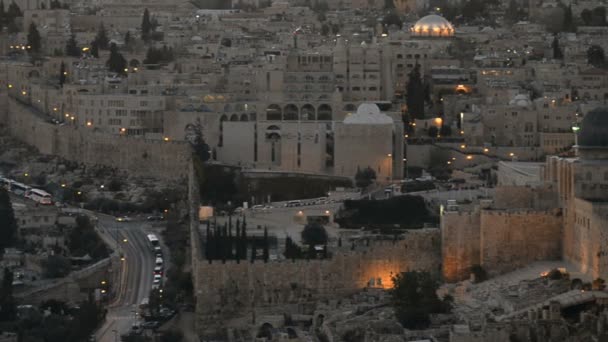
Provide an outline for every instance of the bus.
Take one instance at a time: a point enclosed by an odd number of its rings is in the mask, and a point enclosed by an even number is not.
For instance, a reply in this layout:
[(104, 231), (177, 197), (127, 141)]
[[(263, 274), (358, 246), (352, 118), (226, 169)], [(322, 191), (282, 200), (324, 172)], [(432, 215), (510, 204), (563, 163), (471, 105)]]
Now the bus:
[(25, 196), (31, 188), (31, 187), (28, 186), (24, 184), (16, 182), (11, 182), (10, 191), (16, 194), (17, 195)]
[(153, 234), (149, 234), (148, 233), (147, 238), (150, 244), (151, 248), (154, 252), (160, 252), (161, 250), (161, 249), (158, 238)]
[(38, 203), (45, 205), (51, 205), (52, 203), (52, 196), (48, 193), (42, 190), (33, 188), (26, 193), (26, 197)]

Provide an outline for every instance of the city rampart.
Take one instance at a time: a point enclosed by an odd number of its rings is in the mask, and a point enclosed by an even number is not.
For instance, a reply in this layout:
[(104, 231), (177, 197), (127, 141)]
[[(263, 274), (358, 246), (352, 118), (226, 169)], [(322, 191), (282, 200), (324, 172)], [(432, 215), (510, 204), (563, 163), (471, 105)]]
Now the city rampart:
[(116, 168), (120, 170), (128, 170), (130, 174), (165, 179), (175, 179), (187, 177), (188, 164), (190, 149), (187, 143), (179, 142), (169, 142), (100, 133), (87, 128), (67, 125), (61, 126), (46, 122), (35, 113), (33, 109), (12, 99), (8, 99), (8, 128), (11, 135), (20, 140), (36, 148), (43, 154), (56, 155), (71, 161), (82, 163), (89, 166), (102, 165)]
[(443, 262), (442, 267), (444, 280), (448, 282), (454, 282), (470, 278), (471, 266), (480, 264), (480, 214), (478, 210), (473, 211), (444, 211), (441, 221), (442, 255)]
[(547, 260), (559, 260), (561, 256), (561, 234), (563, 217), (561, 208), (551, 210), (482, 210), (480, 220), (480, 264), (491, 275), (501, 274), (525, 266), (534, 261)]

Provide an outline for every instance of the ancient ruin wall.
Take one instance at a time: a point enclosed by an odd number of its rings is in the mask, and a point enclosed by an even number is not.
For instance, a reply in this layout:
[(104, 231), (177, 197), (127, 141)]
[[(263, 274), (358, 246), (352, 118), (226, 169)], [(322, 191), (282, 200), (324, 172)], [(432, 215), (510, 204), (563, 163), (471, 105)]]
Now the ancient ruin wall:
[(38, 149), (41, 153), (59, 156), (68, 160), (83, 163), (90, 166), (97, 165), (103, 165), (116, 168), (120, 170), (128, 170), (130, 174), (167, 179), (178, 179), (187, 177), (190, 148), (186, 143), (168, 142), (100, 133), (84, 127), (60, 126), (45, 122), (28, 107), (9, 98), (8, 124), (10, 134), (20, 140)]
[(443, 279), (447, 282), (455, 282), (470, 278), (470, 269), (472, 265), (480, 264), (480, 212), (476, 210), (472, 212), (450, 211), (444, 212), (441, 219), (442, 257), (443, 261), (442, 266)]
[(328, 260), (320, 260), (278, 261), (266, 263), (259, 261), (252, 263), (243, 260), (239, 263), (215, 261), (211, 264), (203, 260), (194, 261), (196, 268), (194, 277), (197, 300), (197, 328), (200, 332), (211, 326), (216, 326), (228, 318), (249, 315), (257, 308), (264, 308), (303, 303), (326, 298), (334, 298), (341, 295), (352, 293), (369, 285), (372, 278), (374, 286), (392, 287), (391, 277), (400, 272), (411, 270), (423, 270), (438, 274), (440, 270), (441, 258), (440, 245), (440, 234), (438, 229), (425, 229), (408, 233), (404, 239), (393, 243), (392, 241), (372, 242), (370, 247), (360, 246), (354, 251), (339, 253)]
[(545, 260), (558, 260), (561, 256), (561, 230), (563, 218), (561, 209), (543, 211), (525, 210), (504, 211), (500, 210), (482, 210), (480, 221), (481, 227), (480, 240), (481, 244), (480, 249), (481, 253), (480, 260), (482, 267), (492, 274), (499, 274), (523, 267), (534, 261)]

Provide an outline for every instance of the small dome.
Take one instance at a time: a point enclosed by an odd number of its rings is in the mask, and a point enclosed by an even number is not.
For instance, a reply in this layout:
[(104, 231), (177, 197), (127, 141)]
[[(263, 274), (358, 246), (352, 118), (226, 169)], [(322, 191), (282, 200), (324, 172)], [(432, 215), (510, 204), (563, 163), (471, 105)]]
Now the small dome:
[(586, 114), (580, 126), (580, 130), (578, 132), (578, 139), (577, 143), (579, 147), (601, 147), (608, 148), (608, 107), (599, 107), (593, 110), (592, 110)]
[(358, 107), (356, 112), (346, 117), (343, 122), (346, 124), (393, 124), (393, 119), (385, 114), (381, 113), (379, 108), (376, 104), (370, 103), (363, 103)]
[(531, 100), (528, 95), (524, 94), (517, 94), (510, 102), (509, 100), (509, 105), (513, 106), (526, 107), (531, 106), (532, 104)]
[(409, 29), (413, 36), (424, 37), (452, 37), (454, 34), (454, 29), (451, 23), (444, 18), (440, 16), (435, 14), (431, 14), (424, 17), (417, 21), (415, 25)]

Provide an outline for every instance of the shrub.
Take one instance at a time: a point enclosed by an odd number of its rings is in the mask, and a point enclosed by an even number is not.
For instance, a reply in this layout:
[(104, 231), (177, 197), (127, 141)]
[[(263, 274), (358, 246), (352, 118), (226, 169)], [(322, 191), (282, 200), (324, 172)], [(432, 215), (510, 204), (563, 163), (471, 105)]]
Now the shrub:
[(328, 239), (328, 235), (326, 230), (321, 224), (315, 223), (310, 223), (305, 226), (301, 233), (302, 242), (308, 245), (322, 245), (326, 244)]
[(478, 264), (471, 266), (471, 273), (474, 275), (475, 279), (475, 283), (479, 283), (484, 281), (488, 279), (488, 277), (487, 273), (484, 268), (480, 265)]

